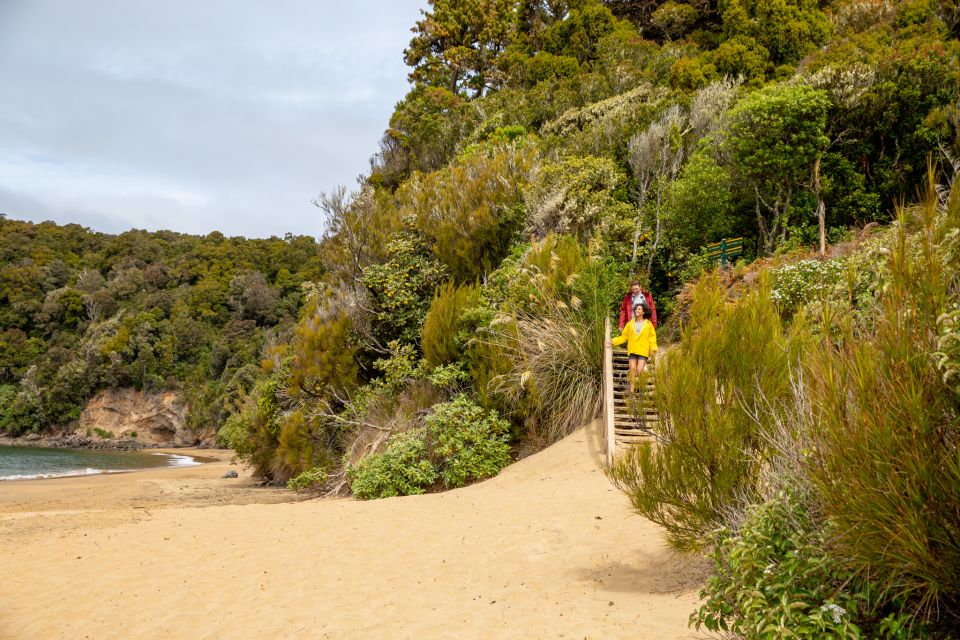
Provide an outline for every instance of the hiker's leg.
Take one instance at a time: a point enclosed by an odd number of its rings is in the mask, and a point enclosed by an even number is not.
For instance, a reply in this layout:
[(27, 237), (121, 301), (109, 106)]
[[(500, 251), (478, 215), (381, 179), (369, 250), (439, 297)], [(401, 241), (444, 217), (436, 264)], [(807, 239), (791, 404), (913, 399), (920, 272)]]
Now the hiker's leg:
[(636, 391), (637, 386), (638, 370), (638, 359), (630, 355), (629, 360), (629, 371), (628, 375), (630, 386), (631, 391)]

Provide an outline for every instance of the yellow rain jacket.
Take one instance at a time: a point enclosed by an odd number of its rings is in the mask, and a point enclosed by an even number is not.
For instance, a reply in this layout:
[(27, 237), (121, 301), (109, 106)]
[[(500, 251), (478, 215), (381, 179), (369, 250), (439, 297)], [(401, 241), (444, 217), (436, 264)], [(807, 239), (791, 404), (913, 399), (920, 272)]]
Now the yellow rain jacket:
[(628, 353), (630, 354), (648, 357), (657, 350), (656, 333), (655, 329), (649, 319), (641, 321), (638, 329), (635, 324), (637, 319), (631, 319), (624, 327), (620, 336), (611, 340), (613, 346), (618, 346), (626, 343)]

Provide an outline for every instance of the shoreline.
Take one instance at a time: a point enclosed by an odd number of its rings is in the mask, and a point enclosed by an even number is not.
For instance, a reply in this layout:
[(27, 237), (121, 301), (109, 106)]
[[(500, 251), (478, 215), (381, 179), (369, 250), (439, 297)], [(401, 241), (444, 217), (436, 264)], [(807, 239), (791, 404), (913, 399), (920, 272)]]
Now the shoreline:
[[(161, 466), (124, 469), (92, 469), (46, 473), (38, 473), (33, 475), (11, 476), (0, 476), (0, 483), (33, 482), (39, 480), (54, 480), (80, 478), (107, 475), (126, 474), (157, 469), (173, 469), (198, 466), (219, 461), (218, 457), (211, 456), (204, 450), (204, 455), (196, 455), (196, 449), (191, 449), (159, 447), (160, 448), (146, 448), (133, 451), (122, 450), (117, 452), (135, 454), (168, 456), (168, 464)], [(103, 449), (94, 449), (70, 447), (36, 447), (59, 449), (70, 451), (103, 451)], [(12, 446), (0, 442), (0, 446), (7, 446), (11, 448), (34, 448), (29, 445)]]
[[(147, 506), (154, 508), (199, 507), (233, 504), (296, 502), (304, 498), (284, 488), (263, 487), (243, 468), (232, 461), (233, 450), (225, 450), (155, 447), (141, 452), (190, 456), (200, 464), (175, 466), (171, 465), (117, 472), (44, 478), (7, 480), (0, 482), (0, 526), (5, 515), (22, 514), (40, 515), (67, 510), (74, 512), (113, 511), (119, 514)], [(238, 478), (221, 478), (230, 469), (238, 472)]]
[(217, 450), (229, 451), (215, 447), (202, 447), (187, 445), (180, 445), (170, 442), (150, 442), (129, 438), (112, 438), (108, 439), (83, 436), (75, 433), (67, 433), (59, 435), (45, 435), (33, 434), (15, 437), (0, 435), (0, 446), (23, 448), (35, 447), (44, 448), (91, 450), (140, 451), (160, 448), (164, 449)]

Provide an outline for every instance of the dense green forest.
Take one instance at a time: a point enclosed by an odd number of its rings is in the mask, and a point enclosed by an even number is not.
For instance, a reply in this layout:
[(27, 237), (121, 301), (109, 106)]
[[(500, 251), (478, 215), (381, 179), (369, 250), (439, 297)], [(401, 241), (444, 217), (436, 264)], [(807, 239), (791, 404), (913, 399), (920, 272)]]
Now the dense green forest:
[(14, 435), (66, 426), (77, 417), (89, 397), (100, 388), (129, 386), (147, 390), (175, 389), (181, 391), (190, 408), (189, 423), (198, 432), (215, 429), (238, 404), (260, 374), (259, 357), (263, 345), (292, 333), (302, 298), (302, 284), (322, 278), (324, 272), (318, 242), (305, 236), (259, 240), (228, 238), (216, 232), (202, 238), (169, 232), (131, 231), (115, 236), (94, 232), (76, 225), (35, 224), (0, 218), (0, 431)]
[[(93, 389), (115, 385), (184, 388), (194, 424), (219, 426), (218, 438), (270, 481), (373, 498), (462, 486), (570, 433), (599, 413), (603, 324), (634, 277), (656, 297), (667, 361), (657, 368), (657, 402), (665, 426), (655, 445), (637, 446), (610, 473), (638, 512), (664, 526), (675, 548), (712, 552), (716, 567), (692, 624), (735, 637), (949, 637), (960, 609), (960, 464), (957, 430), (960, 187), (953, 179), (960, 148), (960, 5), (954, 0), (431, 0), (405, 52), (411, 89), (395, 109), (361, 188), (324, 194), (316, 201), (327, 221), (324, 238), (256, 241), (133, 232), (113, 238), (74, 228), (3, 221), (0, 284), (0, 426), (16, 433), (71, 420)], [(745, 238), (745, 254), (733, 269), (714, 270), (704, 246), (736, 235)]]

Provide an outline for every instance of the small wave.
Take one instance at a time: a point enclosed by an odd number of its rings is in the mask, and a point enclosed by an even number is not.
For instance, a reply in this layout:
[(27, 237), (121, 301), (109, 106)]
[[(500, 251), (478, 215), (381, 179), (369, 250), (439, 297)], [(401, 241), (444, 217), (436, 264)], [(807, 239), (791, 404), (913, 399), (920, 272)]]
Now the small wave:
[(83, 476), (113, 473), (121, 473), (124, 471), (118, 470), (109, 470), (90, 468), (65, 471), (45, 473), (27, 474), (12, 475), (0, 476), (0, 481), (19, 480), (44, 479), (68, 477)]
[(174, 467), (196, 466), (202, 464), (190, 456), (165, 453), (153, 453), (156, 455), (165, 456), (169, 458), (169, 466)]

